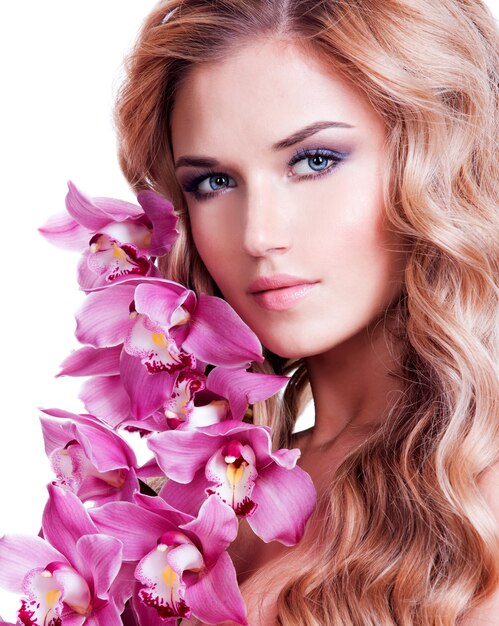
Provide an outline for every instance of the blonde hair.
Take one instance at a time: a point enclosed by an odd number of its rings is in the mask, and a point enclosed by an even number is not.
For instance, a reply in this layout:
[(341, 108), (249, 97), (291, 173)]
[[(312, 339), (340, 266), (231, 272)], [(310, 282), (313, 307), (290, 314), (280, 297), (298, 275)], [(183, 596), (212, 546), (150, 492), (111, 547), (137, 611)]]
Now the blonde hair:
[[(173, 199), (180, 215), (181, 236), (172, 253), (160, 262), (163, 274), (198, 291), (220, 295), (193, 246), (185, 202), (173, 171), (168, 121), (177, 90), (194, 65), (224, 59), (233, 49), (259, 36), (293, 40), (360, 87), (386, 122), (390, 155), (385, 190), (388, 221), (405, 237), (409, 250), (403, 293), (391, 312), (401, 328), (403, 393), (383, 417), (382, 426), (346, 458), (335, 474), (324, 502), (327, 514), (308, 561), (283, 588), (277, 601), (278, 623), (288, 626), (451, 625), (499, 584), (499, 540), (493, 519), (477, 487), (477, 478), (497, 460), (497, 258), (496, 188), (497, 70), (495, 65), (497, 33), (492, 15), (480, 0), (165, 0), (150, 13), (127, 63), (127, 74), (118, 97), (116, 115), (122, 169), (135, 190), (149, 187)], [(291, 363), (267, 350), (266, 371), (293, 372), (283, 400), (274, 400), (254, 407), (255, 421), (273, 425), (277, 445), (287, 445), (309, 381), (302, 362)]]

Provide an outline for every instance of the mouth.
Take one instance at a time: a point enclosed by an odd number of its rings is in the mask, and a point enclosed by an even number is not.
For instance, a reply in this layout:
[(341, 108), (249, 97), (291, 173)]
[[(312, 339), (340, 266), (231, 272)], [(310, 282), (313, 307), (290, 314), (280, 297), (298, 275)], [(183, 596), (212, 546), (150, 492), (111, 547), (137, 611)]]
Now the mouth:
[(281, 311), (289, 309), (295, 306), (313, 292), (318, 284), (318, 282), (305, 282), (292, 285), (275, 288), (267, 289), (251, 292), (251, 295), (261, 307), (268, 310)]

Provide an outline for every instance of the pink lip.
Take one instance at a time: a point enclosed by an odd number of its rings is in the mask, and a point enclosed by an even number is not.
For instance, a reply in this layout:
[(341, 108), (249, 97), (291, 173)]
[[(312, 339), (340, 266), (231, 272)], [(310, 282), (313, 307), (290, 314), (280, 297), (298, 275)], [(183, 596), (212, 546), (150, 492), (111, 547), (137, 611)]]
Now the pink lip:
[(259, 305), (266, 309), (280, 311), (288, 309), (304, 298), (312, 290), (318, 282), (309, 281), (305, 279), (287, 275), (282, 274), (269, 277), (262, 277), (252, 282), (249, 289), (249, 293), (253, 296)]

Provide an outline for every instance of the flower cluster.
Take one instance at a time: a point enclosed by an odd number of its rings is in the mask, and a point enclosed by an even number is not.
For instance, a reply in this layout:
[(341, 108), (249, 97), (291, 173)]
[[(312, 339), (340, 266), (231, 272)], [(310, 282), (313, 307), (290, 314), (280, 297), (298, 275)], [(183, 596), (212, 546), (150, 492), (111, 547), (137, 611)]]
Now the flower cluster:
[[(0, 540), (0, 586), (22, 595), (17, 624), (27, 626), (119, 626), (133, 623), (142, 626), (173, 626), (191, 615), (211, 625), (229, 620), (246, 626), (246, 610), (228, 549), (237, 536), (239, 519), (243, 518), (264, 542), (278, 541), (288, 546), (298, 543), (315, 504), (316, 493), (309, 475), (297, 466), (300, 450), (272, 449), (271, 429), (245, 420), (253, 403), (267, 399), (285, 386), (287, 377), (248, 372), (252, 362), (263, 362), (262, 347), (256, 336), (223, 299), (195, 292), (160, 275), (154, 261), (169, 252), (178, 234), (173, 205), (152, 191), (141, 191), (137, 198), (140, 206), (109, 198), (88, 198), (70, 182), (65, 214), (50, 219), (39, 231), (53, 243), (82, 253), (78, 266), (78, 283), (87, 296), (77, 315), (76, 337), (83, 346), (65, 358), (59, 375), (86, 376), (81, 395), (87, 414), (78, 415), (59, 409), (44, 409), (40, 416), (46, 452), (54, 473), (39, 536), (4, 535)], [(137, 431), (151, 450), (151, 459), (141, 466), (120, 430)], [(167, 478), (160, 492), (154, 496), (146, 481), (154, 477)]]

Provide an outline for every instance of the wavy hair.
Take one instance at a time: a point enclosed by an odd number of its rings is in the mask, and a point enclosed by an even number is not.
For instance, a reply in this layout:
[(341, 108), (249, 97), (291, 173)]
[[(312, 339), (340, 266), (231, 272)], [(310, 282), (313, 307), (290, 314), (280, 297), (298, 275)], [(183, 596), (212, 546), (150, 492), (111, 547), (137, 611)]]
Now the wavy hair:
[[(483, 472), (497, 460), (498, 442), (497, 322), (498, 264), (495, 171), (497, 160), (497, 29), (488, 8), (479, 0), (167, 0), (158, 4), (148, 17), (129, 56), (115, 111), (121, 166), (133, 189), (151, 188), (171, 198), (179, 211), (181, 235), (172, 253), (160, 263), (163, 274), (200, 292), (221, 295), (198, 255), (192, 240), (185, 200), (173, 172), (169, 120), (176, 91), (194, 66), (226, 58), (234, 48), (259, 37), (287, 39), (315, 54), (361, 89), (387, 124), (389, 156), (385, 181), (385, 205), (390, 225), (405, 236), (409, 249), (403, 292), (393, 311), (401, 329), (403, 393), (389, 409), (378, 430), (348, 456), (333, 475), (323, 503), (327, 513), (307, 562), (284, 585), (277, 600), (277, 623), (287, 626), (452, 626), (476, 603), (491, 594), (499, 582), (499, 541), (493, 518), (476, 485)], [(302, 361), (291, 362), (265, 350), (267, 371), (292, 374), (283, 398), (254, 405), (254, 421), (273, 425), (277, 445), (287, 445), (309, 383)]]

